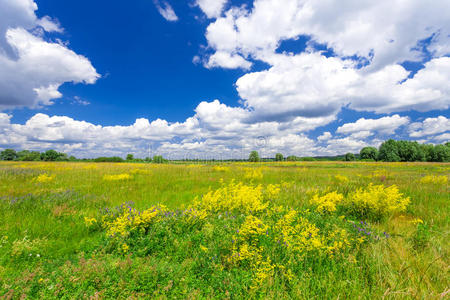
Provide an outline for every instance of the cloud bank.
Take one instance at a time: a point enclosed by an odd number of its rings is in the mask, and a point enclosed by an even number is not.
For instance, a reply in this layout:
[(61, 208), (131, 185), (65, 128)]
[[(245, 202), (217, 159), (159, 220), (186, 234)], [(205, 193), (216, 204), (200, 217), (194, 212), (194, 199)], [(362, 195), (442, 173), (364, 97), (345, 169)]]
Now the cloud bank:
[[(199, 103), (191, 117), (182, 122), (170, 123), (162, 119), (150, 120), (143, 118), (128, 126), (102, 126), (64, 116), (53, 116), (37, 113), (24, 124), (11, 124), (11, 114), (0, 113), (0, 147), (43, 149), (53, 148), (83, 157), (101, 155), (122, 155), (129, 151), (145, 157), (150, 152), (178, 158), (213, 156), (217, 158), (246, 157), (251, 150), (260, 150), (263, 156), (272, 156), (277, 152), (296, 155), (331, 155), (354, 152), (367, 145), (377, 146), (388, 137), (412, 138), (422, 142), (441, 143), (449, 140), (449, 119), (443, 114), (423, 119), (409, 117), (407, 112), (449, 111), (450, 101), (450, 1), (438, 0), (432, 2), (392, 0), (373, 1), (345, 0), (318, 1), (312, 0), (255, 0), (252, 6), (234, 6), (225, 0), (196, 0), (196, 4), (207, 18), (205, 54), (195, 56), (193, 61), (211, 69), (242, 69), (246, 73), (235, 82), (240, 104), (231, 107), (211, 98)], [(62, 43), (48, 41), (45, 36), (48, 32), (59, 33), (65, 31), (58, 22), (47, 16), (39, 19), (36, 15), (37, 6), (33, 0), (0, 0), (0, 109), (51, 105), (53, 100), (62, 96), (58, 89), (65, 82), (93, 84), (100, 76), (87, 58), (75, 53)], [(177, 21), (178, 17), (168, 3), (154, 0), (158, 11), (167, 21)], [(359, 119), (353, 122), (338, 121), (343, 108), (357, 114), (368, 112), (378, 117)], [(417, 70), (407, 69), (408, 61), (422, 66)], [(287, 40), (296, 45), (290, 51), (282, 47)], [(267, 67), (254, 68), (261, 63)]]

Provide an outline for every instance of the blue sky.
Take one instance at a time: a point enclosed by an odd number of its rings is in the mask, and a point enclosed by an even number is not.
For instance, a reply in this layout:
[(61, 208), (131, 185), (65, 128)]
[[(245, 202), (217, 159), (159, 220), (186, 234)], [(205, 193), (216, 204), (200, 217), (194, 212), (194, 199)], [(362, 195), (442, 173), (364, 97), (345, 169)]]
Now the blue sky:
[(377, 3), (354, 1), (331, 1), (326, 5), (307, 0), (262, 0), (248, 1), (202, 0), (181, 1), (139, 0), (128, 3), (110, 1), (0, 0), (0, 60), (0, 148), (44, 150), (52, 148), (82, 157), (101, 155), (122, 155), (131, 152), (139, 156), (147, 156), (149, 147), (156, 153), (174, 157), (213, 155), (220, 157), (238, 157), (255, 148), (270, 156), (279, 151), (289, 155), (332, 155), (356, 151), (367, 145), (376, 146), (386, 138), (411, 139), (426, 143), (443, 143), (450, 139), (450, 68), (450, 8), (447, 1), (434, 1), (432, 6), (418, 1), (381, 1)]

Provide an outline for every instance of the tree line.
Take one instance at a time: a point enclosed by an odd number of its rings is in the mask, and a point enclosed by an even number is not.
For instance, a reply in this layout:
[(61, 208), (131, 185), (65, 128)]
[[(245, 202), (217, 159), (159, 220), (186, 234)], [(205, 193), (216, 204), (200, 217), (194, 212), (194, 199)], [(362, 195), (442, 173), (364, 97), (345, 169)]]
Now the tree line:
[[(330, 157), (299, 157), (292, 155), (285, 157), (281, 153), (277, 153), (274, 158), (260, 158), (258, 151), (252, 151), (249, 156), (248, 161), (252, 162), (269, 161), (299, 161), (336, 160), (353, 161), (357, 160), (368, 161), (405, 162), (412, 162), (416, 161), (423, 162), (450, 162), (450, 142), (436, 145), (430, 144), (420, 144), (416, 141), (396, 140), (391, 139), (382, 143), (378, 149), (374, 147), (363, 147), (358, 154), (351, 153)], [(160, 155), (156, 155), (151, 158), (147, 157), (143, 159), (134, 157), (133, 154), (128, 154), (125, 159), (117, 156), (107, 157), (99, 157), (91, 159), (80, 159), (51, 149), (44, 152), (24, 150), (16, 152), (14, 149), (6, 149), (0, 152), (0, 160), (15, 161), (75, 161), (98, 162), (142, 162), (165, 163), (169, 161)]]
[[(354, 160), (371, 161), (398, 162), (450, 162), (450, 142), (443, 144), (434, 145), (432, 144), (420, 144), (416, 141), (398, 140), (391, 139), (382, 143), (378, 149), (374, 147), (363, 147), (358, 154), (351, 153), (330, 157), (299, 157), (291, 155), (285, 158), (281, 153), (277, 153), (272, 161), (305, 161), (332, 160), (336, 161), (340, 160), (347, 161), (356, 161)], [(258, 151), (252, 151), (249, 156), (249, 162), (256, 162), (263, 161), (259, 156)]]
[(164, 163), (169, 161), (159, 154), (152, 157), (154, 158), (146, 157), (145, 159), (135, 158), (133, 154), (128, 154), (124, 160), (122, 157), (117, 156), (107, 157), (100, 157), (89, 159), (79, 159), (74, 156), (69, 156), (65, 153), (59, 152), (55, 150), (51, 149), (43, 152), (35, 151), (24, 150), (20, 151), (16, 151), (13, 149), (6, 149), (0, 152), (0, 160), (9, 161), (74, 161), (97, 162), (145, 162)]

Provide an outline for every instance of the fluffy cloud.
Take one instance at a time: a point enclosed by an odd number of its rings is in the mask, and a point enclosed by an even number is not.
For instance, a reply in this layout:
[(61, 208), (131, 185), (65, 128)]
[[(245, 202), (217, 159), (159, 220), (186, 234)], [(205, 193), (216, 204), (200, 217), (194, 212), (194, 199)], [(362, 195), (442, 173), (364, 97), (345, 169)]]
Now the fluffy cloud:
[(210, 56), (206, 63), (204, 65), (208, 68), (220, 67), (230, 69), (243, 68), (241, 69), (248, 70), (252, 65), (252, 63), (246, 60), (239, 55), (238, 54), (221, 51), (217, 51), (217, 52)]
[(345, 100), (342, 96), (350, 85), (357, 80), (358, 76), (354, 70), (348, 67), (353, 62), (343, 61), (337, 58), (327, 58), (317, 53), (304, 53), (296, 56), (275, 55), (272, 59), (273, 66), (268, 70), (246, 74), (237, 80), (236, 85), (240, 96), (244, 99), (246, 105), (253, 108), (255, 117), (280, 120), (292, 118), (296, 116), (313, 117), (335, 115), (339, 111)]
[(435, 118), (427, 118), (422, 122), (416, 122), (412, 123), (409, 127), (410, 137), (417, 138), (433, 135), (441, 134), (439, 140), (449, 139), (450, 125), (450, 120), (444, 116), (439, 116)]
[(46, 31), (63, 32), (59, 25), (47, 16), (40, 19), (36, 17), (35, 12), (37, 5), (32, 0), (20, 0), (16, 1), (0, 0), (0, 109), (23, 107), (34, 107), (51, 104), (52, 100), (62, 96), (58, 89), (64, 82), (68, 82), (92, 84), (100, 77), (88, 59), (74, 52), (61, 43), (46, 42), (42, 36), (33, 35), (29, 30), (35, 28), (41, 28)]
[(319, 140), (320, 142), (329, 140), (332, 136), (333, 135), (329, 132), (324, 132), (323, 134), (318, 137), (317, 138), (318, 142)]
[(173, 21), (171, 22), (178, 21), (178, 17), (172, 7), (168, 2), (164, 1), (154, 0), (154, 3), (158, 11), (161, 15), (162, 17), (168, 21)]
[(347, 123), (339, 127), (335, 132), (342, 134), (351, 134), (363, 132), (372, 132), (372, 134), (375, 132), (385, 135), (389, 135), (394, 133), (399, 127), (406, 125), (410, 122), (408, 117), (402, 117), (398, 115), (394, 115), (392, 116), (384, 117), (377, 119), (369, 119), (361, 118), (353, 123)]
[(224, 6), (227, 2), (227, 0), (197, 0), (196, 4), (198, 5), (208, 18), (216, 18), (220, 16), (223, 10)]
[(265, 52), (274, 52), (279, 45), (280, 41), (291, 39), (304, 35), (311, 37), (311, 43), (325, 44), (341, 56), (357, 56), (372, 61), (372, 67), (377, 67), (409, 60), (419, 60), (421, 55), (417, 48), (419, 42), (434, 35), (430, 48), (447, 43), (448, 39), (450, 24), (449, 18), (450, 4), (444, 0), (435, 1), (431, 4), (419, 0), (409, 1), (396, 0), (392, 1), (361, 1), (353, 0), (337, 1), (291, 0), (282, 1), (274, 0), (255, 0), (251, 12), (244, 7), (233, 7), (225, 13), (224, 17), (218, 19), (208, 27), (207, 36), (209, 44), (217, 50), (238, 51), (247, 56), (251, 55), (260, 56)]
[[(429, 4), (419, 0), (409, 1), (360, 1), (352, 0), (323, 2), (310, 0), (255, 0), (251, 11), (244, 6), (231, 8), (208, 26), (205, 35), (212, 53), (204, 64), (208, 67), (239, 68), (250, 69), (253, 61), (262, 61), (271, 66), (266, 70), (248, 73), (237, 80), (236, 87), (246, 106), (254, 110), (253, 119), (258, 120), (288, 120), (296, 116), (311, 117), (336, 115), (344, 105), (355, 110), (388, 113), (411, 110), (424, 111), (450, 108), (450, 63), (449, 52), (450, 5), (448, 1), (439, 0)], [(308, 40), (305, 51), (297, 54), (277, 52), (281, 42), (300, 38)], [(414, 75), (399, 64), (406, 61), (425, 61), (424, 67)], [(318, 45), (324, 45), (332, 50), (333, 56), (329, 57), (319, 50)]]

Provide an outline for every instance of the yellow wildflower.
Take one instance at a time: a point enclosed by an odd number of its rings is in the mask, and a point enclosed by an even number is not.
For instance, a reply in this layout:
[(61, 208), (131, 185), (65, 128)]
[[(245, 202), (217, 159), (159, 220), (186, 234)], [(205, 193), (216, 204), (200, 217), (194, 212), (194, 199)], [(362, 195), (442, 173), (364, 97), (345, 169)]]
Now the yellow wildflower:
[(311, 200), (312, 203), (317, 205), (317, 209), (316, 207), (317, 212), (321, 213), (325, 213), (332, 212), (336, 211), (336, 206), (341, 203), (343, 199), (343, 195), (338, 193), (334, 191), (335, 192), (328, 193), (325, 195), (320, 197), (316, 194)]
[(127, 180), (131, 178), (131, 176), (129, 174), (125, 173), (124, 174), (110, 175), (104, 175), (103, 179), (107, 181), (112, 181)]
[(41, 183), (46, 183), (52, 181), (53, 181), (53, 180), (55, 176), (49, 176), (48, 174), (44, 173), (45, 174), (41, 174), (33, 180), (36, 182)]
[(420, 182), (426, 184), (440, 184), (442, 185), (447, 184), (448, 178), (448, 177), (444, 175), (440, 176), (436, 176), (428, 175), (421, 178)]

